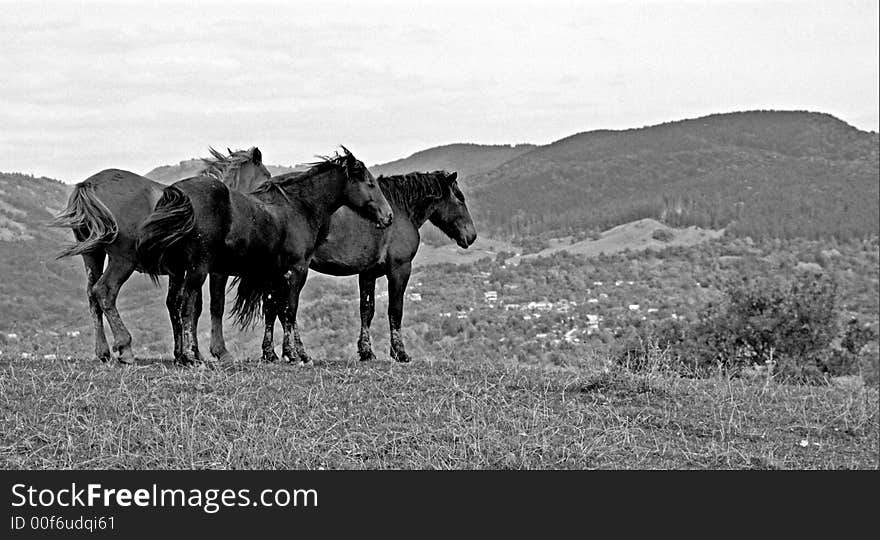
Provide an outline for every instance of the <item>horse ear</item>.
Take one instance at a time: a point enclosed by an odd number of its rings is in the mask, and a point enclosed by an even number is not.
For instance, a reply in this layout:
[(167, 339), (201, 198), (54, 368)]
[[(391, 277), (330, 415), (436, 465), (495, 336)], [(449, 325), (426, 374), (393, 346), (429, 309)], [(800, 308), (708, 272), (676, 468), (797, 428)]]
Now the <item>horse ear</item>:
[(230, 156), (233, 154), (233, 151), (228, 147), (227, 146), (227, 151)]
[(261, 152), (258, 147), (253, 147), (252, 152), (252, 161), (257, 165), (261, 165), (262, 163), (262, 156)]
[(357, 160), (353, 154), (344, 146), (340, 145), (343, 152), (343, 156), (345, 160), (345, 166), (349, 174), (353, 174), (356, 172), (355, 169), (357, 165)]
[(453, 171), (452, 173), (447, 173), (446, 178), (446, 180), (450, 183), (455, 182), (458, 176), (457, 171)]

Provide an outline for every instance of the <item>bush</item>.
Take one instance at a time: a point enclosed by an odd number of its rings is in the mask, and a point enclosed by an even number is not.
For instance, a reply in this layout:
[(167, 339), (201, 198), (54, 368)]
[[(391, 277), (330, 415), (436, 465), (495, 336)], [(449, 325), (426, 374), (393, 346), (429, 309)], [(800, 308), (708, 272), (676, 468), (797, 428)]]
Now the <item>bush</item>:
[(666, 229), (657, 229), (652, 232), (651, 238), (663, 242), (671, 242), (674, 238), (674, 234), (670, 230)]
[(840, 342), (841, 348), (835, 351), (833, 370), (834, 374), (847, 375), (861, 374), (866, 384), (877, 386), (880, 378), (880, 355), (878, 355), (878, 334), (871, 326), (860, 321), (856, 318), (851, 318), (847, 324)]
[(713, 340), (721, 347), (716, 350), (724, 363), (738, 363), (743, 360), (766, 365), (782, 358), (792, 358), (798, 363), (814, 363), (816, 355), (826, 352), (837, 332), (835, 303), (837, 287), (833, 280), (823, 276), (799, 274), (791, 283), (778, 278), (746, 279), (727, 288), (727, 305), (710, 319), (707, 330), (714, 332), (719, 339)]
[(756, 365), (771, 366), (776, 374), (801, 381), (823, 381), (826, 375), (838, 375), (837, 369), (851, 369), (843, 364), (836, 366), (830, 345), (837, 334), (836, 283), (825, 275), (799, 274), (790, 280), (774, 277), (746, 278), (728, 285), (722, 302), (708, 305), (699, 315), (698, 322), (688, 324), (681, 321), (666, 321), (648, 328), (627, 342), (617, 357), (619, 361), (638, 366), (638, 358), (645, 357), (650, 346), (666, 349), (687, 372), (705, 375), (720, 369), (729, 372)]

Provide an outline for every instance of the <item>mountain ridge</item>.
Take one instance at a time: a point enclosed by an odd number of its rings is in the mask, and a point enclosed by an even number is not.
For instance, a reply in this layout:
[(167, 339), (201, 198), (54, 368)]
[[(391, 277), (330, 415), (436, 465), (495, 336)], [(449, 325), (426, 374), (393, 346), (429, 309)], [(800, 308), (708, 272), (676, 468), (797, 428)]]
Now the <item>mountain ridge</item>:
[[(876, 132), (864, 132), (828, 114), (797, 111), (746, 111), (713, 115), (624, 130), (596, 130), (574, 134), (514, 158), (485, 173), (472, 177), (468, 185), (475, 211), (490, 232), (510, 236), (565, 235), (588, 230), (598, 230), (645, 217), (670, 221), (672, 225), (720, 228), (734, 223), (730, 233), (760, 235), (762, 226), (769, 235), (804, 234), (811, 237), (821, 236), (824, 222), (805, 227), (804, 221), (820, 217), (811, 208), (846, 217), (840, 224), (832, 224), (829, 236), (846, 236), (857, 230), (877, 234), (878, 138)], [(775, 223), (765, 218), (772, 213), (781, 214)]]
[(402, 174), (414, 171), (453, 170), (458, 172), (460, 178), (464, 179), (488, 171), (513, 158), (529, 152), (539, 146), (527, 143), (491, 145), (471, 143), (452, 143), (428, 148), (414, 153), (407, 157), (368, 167), (375, 175), (389, 175)]

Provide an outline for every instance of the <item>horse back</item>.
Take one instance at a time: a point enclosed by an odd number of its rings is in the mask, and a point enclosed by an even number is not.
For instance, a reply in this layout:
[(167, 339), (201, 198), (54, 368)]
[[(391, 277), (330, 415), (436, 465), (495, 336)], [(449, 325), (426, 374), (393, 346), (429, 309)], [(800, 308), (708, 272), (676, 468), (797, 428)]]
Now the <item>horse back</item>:
[(226, 185), (219, 181), (208, 177), (197, 177), (179, 181), (172, 185), (181, 191), (188, 197), (193, 209), (193, 216), (196, 236), (204, 246), (202, 250), (215, 250), (219, 248), (228, 233), (231, 215), (230, 191)]
[[(228, 188), (222, 184), (214, 184), (210, 201), (199, 204), (208, 214), (197, 216), (197, 222), (202, 229), (203, 238), (212, 238), (212, 267), (231, 275), (242, 275), (261, 265), (274, 265), (276, 252), (280, 250), (280, 244), (284, 238), (284, 232), (278, 219), (259, 201), (253, 197)], [(203, 197), (203, 201), (207, 201), (209, 197)]]
[[(409, 261), (413, 258), (418, 247), (419, 237), (416, 228), (407, 219), (396, 219), (390, 227), (383, 229), (377, 228), (375, 224), (345, 206), (333, 213), (327, 236), (317, 247), (311, 266), (316, 271), (332, 275), (352, 275), (379, 269), (384, 271), (390, 266)], [(402, 217), (397, 208), (393, 208), (396, 216)]]
[(106, 169), (84, 180), (81, 184), (90, 184), (94, 189), (94, 194), (107, 208), (113, 216), (118, 228), (118, 235), (110, 247), (111, 252), (115, 248), (125, 250), (132, 246), (136, 238), (140, 223), (151, 213), (165, 186), (147, 178), (128, 171), (117, 169)]

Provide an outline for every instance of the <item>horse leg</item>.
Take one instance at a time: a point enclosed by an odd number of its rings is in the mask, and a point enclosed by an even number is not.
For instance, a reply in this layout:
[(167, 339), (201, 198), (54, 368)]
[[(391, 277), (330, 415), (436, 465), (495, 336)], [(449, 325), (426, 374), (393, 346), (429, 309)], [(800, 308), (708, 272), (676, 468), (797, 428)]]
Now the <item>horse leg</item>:
[(82, 256), (86, 272), (87, 280), (87, 284), (86, 291), (94, 328), (95, 350), (96, 357), (102, 362), (106, 362), (112, 358), (106, 336), (103, 321), (103, 313), (98, 300), (93, 291), (94, 286), (102, 274), (106, 255), (102, 250), (101, 252), (84, 254)]
[[(293, 362), (295, 357), (304, 364), (310, 363), (311, 359), (306, 352), (300, 337), (296, 320), (300, 292), (305, 283), (308, 271), (308, 263), (301, 267), (295, 267), (287, 274), (287, 305), (280, 310), (282, 323), (284, 331), (284, 348), (283, 352), (285, 359), (289, 362)], [(293, 335), (293, 345), (289, 338)]]
[(264, 320), (264, 335), (262, 343), (262, 361), (269, 363), (277, 361), (278, 357), (274, 350), (274, 326), (277, 314), (276, 301), (272, 295), (264, 295), (262, 301)]
[(364, 274), (359, 274), (358, 278), (360, 295), (360, 318), (361, 324), (360, 333), (357, 345), (359, 357), (360, 361), (366, 361), (375, 360), (375, 355), (372, 350), (371, 342), (370, 329), (375, 310), (375, 278), (368, 277)]
[(391, 270), (388, 274), (388, 285), (389, 299), (388, 312), (390, 331), (390, 354), (393, 359), (402, 363), (410, 362), (412, 358), (406, 353), (401, 334), (401, 327), (403, 312), (404, 293), (411, 273), (411, 263), (407, 262)]
[(201, 285), (197, 290), (193, 292), (194, 296), (193, 302), (192, 321), (189, 328), (191, 334), (190, 349), (194, 356), (196, 362), (201, 363), (205, 361), (199, 351), (197, 331), (198, 323), (203, 307), (202, 289)]
[(228, 363), (232, 363), (234, 359), (227, 350), (223, 333), (223, 319), (225, 304), (225, 293), (228, 276), (211, 272), (209, 280), (211, 327), (211, 342), (209, 350), (211, 354), (221, 362)]
[(185, 363), (194, 363), (202, 361), (199, 353), (197, 339), (197, 324), (201, 308), (201, 290), (208, 273), (202, 268), (195, 268), (187, 272), (184, 279), (182, 329), (183, 342), (182, 347), (182, 358)]
[(182, 323), (183, 281), (182, 276), (169, 275), (169, 280), (168, 291), (166, 299), (166, 305), (171, 323), (174, 340), (174, 360), (177, 362), (183, 362)]
[(117, 353), (119, 361), (126, 364), (134, 362), (134, 358), (131, 348), (131, 335), (124, 324), (118, 312), (116, 305), (116, 300), (121, 287), (134, 271), (134, 264), (126, 260), (110, 256), (108, 267), (98, 280), (92, 289), (94, 295), (97, 299), (100, 307), (106, 317), (114, 336), (113, 350)]

